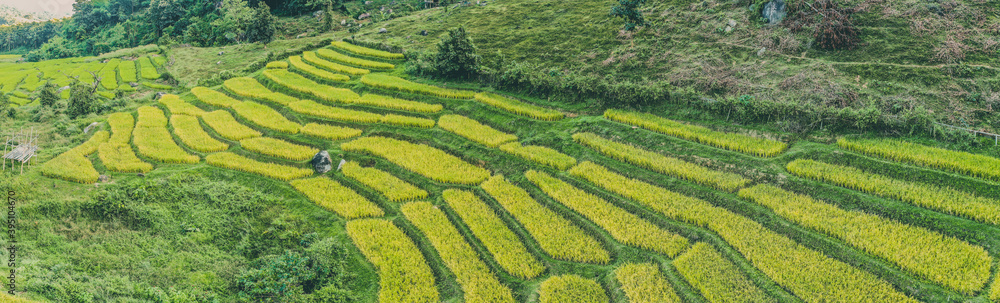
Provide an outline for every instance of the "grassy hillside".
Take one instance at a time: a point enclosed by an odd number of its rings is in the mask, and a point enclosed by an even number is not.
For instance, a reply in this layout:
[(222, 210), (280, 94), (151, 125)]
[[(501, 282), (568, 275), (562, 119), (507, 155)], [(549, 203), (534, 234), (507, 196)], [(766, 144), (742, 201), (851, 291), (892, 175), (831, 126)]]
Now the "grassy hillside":
[[(750, 1), (647, 1), (642, 10), (650, 25), (633, 32), (619, 31), (624, 21), (607, 16), (613, 1), (569, 1), (509, 0), (477, 5), (430, 9), (363, 29), (355, 37), (408, 48), (431, 49), (447, 29), (465, 25), (487, 61), (503, 58), (537, 64), (539, 70), (561, 75), (591, 75), (644, 82), (666, 82), (690, 99), (751, 97), (813, 107), (874, 109), (891, 116), (913, 111), (931, 114), (944, 123), (991, 130), (1000, 128), (994, 108), (1000, 107), (1000, 11), (997, 1), (955, 1), (930, 3), (922, 1), (842, 1), (844, 7), (858, 7), (852, 19), (860, 32), (861, 45), (851, 50), (823, 50), (814, 45), (811, 30), (791, 31), (789, 22), (768, 27), (750, 7)], [(378, 34), (378, 28), (387, 28), (388, 34)], [(791, 132), (804, 126), (788, 126)], [(427, 29), (428, 36), (418, 34)]]

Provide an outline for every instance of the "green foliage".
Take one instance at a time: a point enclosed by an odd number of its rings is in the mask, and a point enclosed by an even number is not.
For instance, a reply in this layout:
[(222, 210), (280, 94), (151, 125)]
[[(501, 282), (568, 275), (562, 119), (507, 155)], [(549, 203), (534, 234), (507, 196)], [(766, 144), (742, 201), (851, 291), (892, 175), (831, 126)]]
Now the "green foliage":
[[(58, 91), (57, 93), (58, 88), (56, 84), (52, 82), (47, 82), (39, 93), (38, 99), (40, 104), (45, 107), (51, 107), (55, 105), (55, 102), (59, 100)], [(0, 112), (2, 112), (1, 108)]]
[(622, 285), (621, 287), (631, 303), (641, 303), (668, 302), (673, 303), (682, 301), (670, 284), (660, 271), (660, 268), (655, 264), (649, 264), (627, 263), (617, 268), (614, 272), (616, 280)]
[(541, 283), (539, 291), (539, 303), (561, 303), (566, 302), (589, 303), (601, 303), (610, 302), (604, 290), (597, 282), (575, 275), (564, 275), (550, 277)]
[(97, 111), (99, 102), (95, 94), (97, 90), (96, 86), (80, 82), (76, 82), (71, 87), (71, 94), (67, 110), (67, 114), (74, 117), (84, 116)]
[(639, 11), (639, 6), (643, 5), (646, 0), (618, 0), (619, 3), (611, 8), (610, 16), (623, 18), (626, 22), (623, 29), (630, 31), (633, 30), (638, 26), (644, 26), (649, 24), (644, 18), (641, 11)]
[(477, 75), (480, 69), (480, 64), (481, 58), (478, 54), (477, 49), (463, 26), (458, 28), (449, 30), (448, 35), (444, 37), (437, 45), (438, 51), (434, 59), (434, 65), (437, 75), (450, 78), (468, 78)]

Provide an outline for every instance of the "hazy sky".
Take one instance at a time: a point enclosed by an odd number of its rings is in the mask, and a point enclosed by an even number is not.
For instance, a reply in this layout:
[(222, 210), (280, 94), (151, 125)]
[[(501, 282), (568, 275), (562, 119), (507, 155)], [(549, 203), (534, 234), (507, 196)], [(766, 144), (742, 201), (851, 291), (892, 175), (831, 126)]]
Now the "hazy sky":
[(72, 14), (72, 5), (76, 0), (0, 0), (0, 4), (3, 4), (15, 7), (25, 11), (36, 12), (40, 12), (47, 11), (59, 17), (66, 16)]

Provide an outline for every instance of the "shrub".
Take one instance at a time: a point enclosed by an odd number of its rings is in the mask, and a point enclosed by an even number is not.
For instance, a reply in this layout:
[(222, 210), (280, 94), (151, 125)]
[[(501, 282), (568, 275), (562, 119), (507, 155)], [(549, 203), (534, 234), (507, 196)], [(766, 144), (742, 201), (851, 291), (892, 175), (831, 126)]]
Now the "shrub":
[(160, 78), (161, 76), (154, 66), (152, 64), (149, 57), (142, 57), (138, 59), (140, 69), (141, 77), (148, 80), (155, 80)]
[(355, 45), (344, 41), (337, 41), (332, 43), (332, 47), (333, 46), (337, 48), (354, 54), (385, 59), (389, 59), (393, 60), (404, 59), (405, 55), (398, 53), (392, 53), (388, 52)]
[(526, 103), (509, 97), (487, 92), (475, 93), (475, 99), (480, 102), (500, 109), (509, 112), (520, 115), (529, 117), (540, 120), (551, 121), (559, 120), (563, 118), (564, 114), (558, 111), (544, 108), (531, 104)]
[(885, 139), (855, 139), (841, 138), (836, 142), (841, 148), (900, 162), (905, 162), (936, 169), (942, 169), (992, 181), (1000, 181), (1000, 159), (987, 156), (926, 146), (899, 140)]
[(341, 170), (345, 176), (349, 177), (385, 195), (390, 201), (397, 202), (426, 198), (429, 194), (424, 190), (419, 188), (389, 173), (373, 167), (362, 167), (357, 162), (349, 161), (342, 166)]
[(383, 158), (402, 167), (436, 181), (446, 183), (475, 185), (484, 181), (490, 175), (487, 170), (470, 164), (454, 156), (433, 147), (389, 138), (374, 136), (376, 137), (364, 137), (340, 145), (343, 150), (353, 152), (366, 152)]
[(576, 275), (562, 275), (560, 276), (552, 276), (541, 283), (539, 287), (539, 303), (561, 303), (565, 302), (586, 303), (605, 303), (610, 301), (603, 288), (596, 282)]
[(209, 155), (206, 158), (206, 162), (213, 166), (257, 174), (263, 176), (285, 181), (307, 177), (313, 174), (312, 170), (258, 161), (229, 152), (222, 152)]
[(745, 256), (751, 263), (783, 288), (807, 302), (918, 302), (896, 290), (892, 285), (870, 273), (829, 257), (821, 252), (807, 248), (763, 226), (755, 221), (714, 205), (706, 201), (681, 195), (647, 183), (625, 177), (597, 165), (583, 165), (590, 162), (584, 162), (569, 171), (573, 176), (584, 179), (604, 189), (632, 200), (674, 219), (705, 227), (717, 233), (720, 237)]
[(94, 183), (98, 181), (99, 175), (91, 162), (87, 156), (97, 151), (98, 147), (109, 139), (110, 135), (107, 131), (97, 131), (88, 141), (48, 161), (42, 166), (41, 171), (42, 175), (51, 178), (56, 178), (79, 183)]
[(195, 87), (190, 90), (193, 95), (194, 95), (201, 101), (208, 104), (225, 108), (230, 108), (234, 105), (240, 103), (241, 101), (234, 99), (223, 93), (204, 87)]
[(239, 141), (247, 138), (258, 137), (262, 135), (260, 132), (237, 122), (229, 112), (222, 110), (219, 110), (207, 113), (202, 116), (203, 121), (223, 137), (230, 140)]
[(472, 192), (454, 189), (447, 189), (442, 194), (445, 202), (460, 216), (463, 221), (494, 257), (499, 265), (507, 272), (522, 279), (530, 279), (536, 277), (545, 270), (545, 266), (529, 253), (521, 241), (504, 223), (491, 208), (480, 199)]
[(495, 276), (454, 226), (450, 222), (443, 212), (427, 202), (411, 202), (401, 206), (401, 211), (409, 221), (427, 237), (444, 263), (455, 276), (458, 283), (462, 288), (464, 302), (514, 302), (513, 296), (509, 288), (500, 283)]
[(618, 0), (619, 4), (613, 6), (610, 12), (610, 16), (615, 17), (620, 17), (626, 20), (624, 27), (625, 30), (630, 31), (634, 30), (638, 26), (644, 26), (649, 24), (644, 18), (639, 8), (646, 0)]
[[(627, 263), (620, 266), (614, 270), (614, 275), (630, 302), (636, 303), (677, 302), (683, 302), (676, 293), (673, 288), (661, 272), (659, 268), (656, 264), (649, 263), (643, 264), (631, 263)], [(734, 300), (733, 302), (738, 302), (741, 300)]]
[(46, 107), (53, 107), (59, 98), (58, 91), (57, 93), (58, 88), (54, 83), (50, 81), (45, 84), (39, 94), (38, 100), (41, 106)]
[(422, 253), (405, 233), (389, 221), (380, 219), (361, 219), (348, 221), (346, 225), (347, 234), (362, 253), (378, 270), (379, 280), (379, 289), (378, 298), (379, 302), (395, 302), (436, 303), (440, 301), (438, 292), (435, 286), (435, 277)]
[(362, 123), (377, 123), (382, 120), (382, 116), (377, 114), (328, 106), (320, 104), (311, 100), (302, 100), (289, 104), (289, 108), (298, 113), (318, 117), (349, 122)]
[(246, 101), (235, 105), (232, 108), (238, 115), (262, 127), (281, 132), (292, 134), (297, 134), (302, 126), (290, 121), (278, 112), (270, 107), (252, 102)]
[(315, 51), (319, 56), (325, 59), (353, 66), (356, 66), (368, 69), (381, 70), (395, 69), (395, 65), (389, 63), (367, 60), (346, 55), (339, 52), (328, 49), (319, 49)]
[(745, 135), (713, 131), (701, 126), (684, 124), (671, 120), (644, 113), (631, 112), (609, 109), (604, 114), (606, 119), (641, 127), (650, 130), (679, 138), (760, 157), (773, 157), (779, 155), (788, 147), (788, 143), (772, 140), (752, 137)]
[(308, 123), (302, 127), (301, 132), (304, 134), (316, 137), (334, 140), (340, 140), (360, 136), (364, 131), (346, 127), (342, 127), (313, 123)]
[(542, 146), (523, 146), (518, 142), (511, 142), (500, 146), (499, 147), (501, 151), (516, 155), (524, 159), (563, 170), (568, 169), (576, 164), (576, 159), (550, 148)]
[(671, 157), (667, 157), (651, 151), (602, 138), (592, 133), (578, 133), (573, 135), (573, 139), (577, 142), (593, 149), (606, 156), (635, 165), (647, 168), (654, 171), (675, 177), (692, 181), (701, 184), (730, 192), (734, 192), (745, 185), (750, 181), (739, 175), (712, 170), (702, 166)]
[(358, 76), (370, 73), (370, 70), (347, 66), (332, 62), (319, 58), (315, 52), (308, 51), (302, 53), (302, 60), (330, 71), (348, 74)]
[(683, 277), (696, 289), (711, 302), (777, 302), (770, 298), (741, 272), (737, 266), (720, 254), (708, 244), (704, 242), (699, 242), (686, 252), (676, 258), (672, 264)]
[(270, 80), (289, 89), (302, 93), (313, 95), (321, 100), (332, 102), (351, 103), (360, 98), (359, 95), (348, 89), (340, 88), (336, 88), (320, 84), (294, 73), (284, 70), (264, 70), (263, 75)]
[(943, 211), (950, 214), (957, 215), (1000, 226), (1000, 201), (967, 193), (950, 188), (927, 184), (894, 179), (881, 175), (866, 172), (857, 168), (830, 164), (809, 160), (799, 159), (789, 163), (786, 167), (788, 171), (797, 176), (819, 180), (882, 197), (899, 200), (920, 206)]
[(579, 213), (607, 231), (615, 239), (625, 244), (662, 253), (672, 258), (688, 247), (687, 239), (660, 228), (646, 220), (615, 206), (607, 201), (577, 188), (546, 173), (530, 170), (524, 175), (555, 200)]
[(477, 49), (467, 34), (464, 27), (460, 27), (455, 29), (450, 29), (447, 36), (443, 37), (437, 45), (438, 51), (434, 59), (434, 65), (436, 72), (443, 77), (466, 78), (477, 75), (480, 69), (480, 64), (481, 58), (477, 53)]
[(205, 111), (181, 99), (178, 95), (168, 94), (162, 96), (158, 102), (165, 105), (172, 115), (180, 115), (199, 116), (203, 115)]
[(349, 188), (345, 187), (338, 182), (326, 177), (318, 177), (314, 178), (294, 180), (290, 182), (292, 186), (307, 196), (311, 200), (320, 206), (337, 214), (347, 219), (352, 219), (368, 217), (376, 217), (383, 216), (384, 212), (380, 208), (370, 201)]
[(126, 144), (108, 142), (100, 145), (98, 149), (100, 160), (109, 170), (124, 173), (147, 173), (153, 169), (153, 165), (145, 162), (138, 158), (132, 149), (131, 145)]
[(217, 152), (227, 150), (230, 146), (213, 138), (201, 127), (198, 117), (178, 114), (170, 115), (170, 122), (175, 135), (186, 145), (191, 149), (202, 152)]
[(355, 104), (365, 105), (407, 111), (429, 113), (435, 113), (442, 110), (443, 106), (439, 104), (431, 104), (420, 102), (401, 99), (375, 94), (364, 94), (359, 99), (354, 101)]
[(134, 61), (122, 61), (118, 67), (118, 72), (121, 78), (123, 83), (128, 84), (126, 83), (138, 82), (136, 66)]
[(393, 114), (387, 114), (381, 118), (380, 122), (386, 124), (415, 127), (426, 128), (432, 128), (435, 124), (434, 120), (416, 117), (405, 116)]
[(485, 181), (481, 186), (491, 196), (509, 213), (513, 216), (538, 243), (542, 250), (554, 258), (568, 261), (604, 264), (610, 261), (609, 253), (604, 249), (598, 241), (575, 224), (537, 202), (524, 190), (506, 181), (502, 176), (496, 175)]
[(480, 123), (472, 119), (458, 115), (444, 115), (439, 118), (438, 124), (441, 128), (478, 143), (495, 148), (503, 144), (517, 140), (517, 136), (496, 130), (489, 126)]
[[(328, 71), (320, 69), (307, 63), (303, 62), (300, 56), (292, 56), (288, 58), (291, 67), (295, 70), (299, 71), (304, 74), (314, 77), (329, 81), (340, 82), (349, 81), (350, 77), (346, 75), (332, 73)], [(285, 70), (283, 69), (275, 69), (278, 70)]]
[(144, 106), (139, 108), (139, 117), (133, 135), (133, 142), (138, 149), (139, 153), (154, 160), (166, 163), (178, 163), (191, 164), (200, 162), (200, 157), (195, 155), (190, 155), (186, 151), (176, 144), (166, 127), (167, 120), (162, 111), (152, 107)]
[(309, 146), (299, 145), (282, 140), (268, 137), (255, 137), (241, 140), (239, 145), (247, 150), (265, 155), (272, 156), (295, 161), (302, 161), (312, 159), (320, 150)]
[(857, 211), (848, 211), (829, 204), (817, 201), (808, 196), (788, 192), (773, 186), (763, 184), (740, 190), (739, 196), (772, 209), (778, 214), (792, 221), (840, 239), (851, 245), (892, 262), (908, 271), (935, 282), (967, 294), (975, 293), (984, 287), (990, 275), (991, 258), (983, 248), (968, 243), (933, 231), (904, 224), (877, 216)]
[(97, 88), (80, 82), (76, 82), (70, 87), (72, 92), (70, 96), (69, 105), (66, 111), (71, 117), (75, 117), (84, 116), (97, 111), (99, 103), (95, 95)]
[(231, 92), (239, 96), (263, 100), (282, 105), (287, 105), (293, 102), (299, 101), (299, 99), (279, 93), (273, 92), (261, 84), (256, 79), (245, 77), (240, 77), (227, 80), (224, 83), (224, 87)]
[(412, 93), (422, 94), (446, 98), (465, 99), (472, 99), (476, 93), (472, 91), (449, 89), (423, 84), (412, 82), (398, 77), (381, 74), (368, 74), (361, 77), (361, 82), (367, 85), (378, 88), (395, 90)]

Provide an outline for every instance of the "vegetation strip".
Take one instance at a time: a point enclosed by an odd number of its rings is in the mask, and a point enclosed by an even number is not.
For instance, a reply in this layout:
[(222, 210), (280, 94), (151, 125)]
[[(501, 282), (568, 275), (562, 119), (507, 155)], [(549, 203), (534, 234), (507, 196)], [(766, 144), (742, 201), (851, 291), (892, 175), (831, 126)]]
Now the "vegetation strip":
[(777, 300), (769, 297), (751, 281), (729, 260), (720, 254), (706, 242), (698, 242), (690, 249), (676, 258), (672, 263), (679, 273), (711, 303), (736, 302), (777, 302)]
[(460, 115), (444, 115), (439, 118), (438, 124), (441, 128), (478, 143), (495, 148), (503, 144), (518, 140), (517, 136), (499, 131), (489, 126), (484, 125), (477, 121)]
[(268, 137), (254, 137), (241, 140), (239, 145), (247, 150), (261, 154), (295, 161), (302, 161), (312, 159), (320, 150), (310, 146), (306, 146), (292, 143), (279, 139)]
[(378, 88), (401, 91), (403, 92), (430, 95), (444, 98), (465, 99), (473, 99), (475, 92), (467, 90), (448, 89), (409, 81), (401, 78), (384, 74), (368, 74), (361, 77), (361, 82), (367, 85)]
[(204, 87), (195, 87), (190, 90), (192, 94), (196, 96), (199, 100), (205, 103), (215, 106), (226, 108), (230, 108), (235, 105), (240, 103), (241, 101), (234, 99), (223, 93)]
[(247, 138), (258, 137), (262, 135), (262, 133), (240, 123), (227, 111), (223, 110), (217, 110), (203, 115), (202, 117), (203, 121), (223, 137), (230, 140), (239, 141)]
[(298, 113), (306, 115), (341, 121), (359, 123), (377, 123), (381, 121), (383, 117), (381, 115), (367, 112), (352, 110), (324, 105), (311, 100), (299, 100), (288, 105), (290, 109)]
[(675, 158), (669, 157), (637, 147), (609, 140), (592, 133), (575, 133), (572, 138), (577, 142), (611, 158), (649, 169), (661, 173), (678, 178), (689, 180), (701, 184), (730, 192), (734, 192), (750, 182), (740, 175), (712, 170), (705, 167)]
[(786, 167), (789, 172), (798, 176), (819, 180), (882, 197), (899, 200), (920, 206), (942, 211), (950, 214), (957, 215), (992, 224), (1000, 225), (1000, 201), (975, 195), (950, 188), (927, 184), (894, 179), (878, 174), (869, 173), (857, 168), (824, 163), (812, 160), (799, 159), (789, 163)]
[(378, 107), (392, 109), (415, 112), (434, 113), (441, 111), (444, 107), (440, 104), (432, 104), (395, 98), (376, 94), (363, 94), (361, 98), (355, 101), (356, 104)]
[(290, 121), (278, 112), (270, 107), (249, 101), (245, 101), (233, 106), (233, 110), (239, 115), (256, 124), (265, 128), (281, 132), (292, 134), (296, 134), (301, 130), (301, 125)]
[(713, 205), (706, 201), (681, 195), (647, 183), (625, 177), (590, 162), (583, 162), (568, 171), (571, 175), (585, 179), (605, 189), (633, 200), (671, 218), (707, 228), (715, 232), (742, 254), (757, 268), (804, 301), (813, 303), (824, 302), (917, 302), (897, 290), (890, 284), (873, 275), (803, 246), (773, 231), (750, 219)]
[[(341, 74), (332, 73), (326, 70), (320, 69), (303, 61), (300, 56), (292, 56), (287, 59), (291, 67), (295, 70), (313, 77), (319, 78), (323, 80), (338, 82), (345, 82), (350, 80), (349, 76)], [(272, 69), (276, 71), (288, 71), (285, 69)]]
[(294, 102), (299, 101), (299, 99), (284, 94), (273, 92), (261, 84), (256, 79), (245, 77), (237, 77), (225, 81), (223, 85), (227, 90), (239, 96), (267, 101), (281, 105), (287, 105)]
[(550, 166), (561, 170), (565, 170), (571, 167), (577, 163), (575, 158), (569, 156), (547, 147), (541, 146), (523, 146), (518, 142), (511, 142), (499, 146), (500, 150), (540, 164)]
[(435, 278), (426, 260), (411, 239), (390, 221), (379, 219), (361, 219), (348, 221), (346, 225), (346, 232), (355, 245), (369, 261), (377, 268), (379, 277), (379, 287), (378, 298), (379, 302), (393, 302), (436, 303), (440, 302), (439, 294), (435, 285)]
[(416, 117), (407, 116), (392, 114), (387, 114), (381, 118), (380, 122), (384, 124), (403, 126), (409, 127), (432, 128), (435, 124), (434, 120)]
[(483, 244), (505, 271), (522, 279), (530, 279), (536, 277), (545, 270), (544, 265), (526, 250), (527, 249), (521, 241), (485, 203), (471, 192), (457, 189), (448, 189), (442, 193), (444, 200), (459, 216), (472, 232)]
[(306, 177), (313, 174), (312, 170), (259, 161), (248, 158), (229, 152), (222, 152), (209, 155), (206, 158), (206, 162), (211, 165), (218, 167), (230, 169), (257, 174), (276, 179), (286, 181)]
[(141, 155), (160, 162), (171, 163), (191, 164), (200, 162), (199, 156), (189, 154), (176, 143), (167, 129), (167, 120), (162, 111), (156, 107), (143, 106), (138, 109), (139, 115), (135, 130), (133, 132), (133, 142)]
[(577, 188), (546, 173), (530, 170), (524, 174), (528, 179), (534, 183), (553, 199), (581, 214), (604, 229), (615, 239), (625, 244), (642, 248), (665, 254), (672, 258), (688, 247), (688, 239), (662, 229), (646, 220), (617, 207), (602, 199)]
[(378, 156), (409, 170), (439, 182), (461, 184), (476, 185), (483, 182), (490, 175), (487, 170), (470, 164), (452, 155), (433, 147), (390, 138), (374, 136), (360, 138), (340, 145), (343, 150), (353, 152), (365, 152)]
[(366, 69), (379, 70), (387, 70), (394, 69), (395, 65), (388, 63), (363, 59), (354, 57), (329, 49), (317, 49), (316, 52), (322, 58), (353, 66), (361, 67)]
[(343, 164), (341, 170), (344, 175), (361, 183), (379, 192), (385, 196), (391, 201), (396, 202), (418, 199), (422, 199), (428, 197), (428, 192), (413, 185), (386, 172), (373, 167), (361, 167), (360, 164), (354, 161), (350, 161)]
[(474, 98), (481, 103), (495, 107), (505, 111), (520, 115), (529, 117), (540, 120), (551, 121), (555, 121), (564, 118), (564, 114), (555, 110), (544, 108), (505, 96), (493, 93), (483, 92), (475, 94)]
[[(302, 60), (327, 70), (356, 76), (364, 75), (370, 73), (370, 70), (347, 66), (332, 62), (319, 58), (315, 52), (307, 51), (302, 53)], [(284, 65), (287, 69), (287, 64)]]
[(161, 76), (153, 65), (148, 56), (142, 57), (137, 60), (139, 64), (140, 69), (141, 77), (148, 80), (155, 80), (160, 78)]
[(265, 77), (278, 84), (292, 90), (302, 93), (309, 94), (318, 98), (321, 100), (336, 103), (351, 103), (360, 98), (359, 95), (348, 89), (340, 88), (336, 88), (318, 83), (295, 73), (290, 72), (286, 70), (276, 69), (278, 70), (266, 70), (262, 73)]
[(132, 149), (131, 145), (127, 144), (114, 143), (108, 142), (100, 145), (98, 149), (98, 154), (101, 161), (110, 171), (125, 173), (147, 173), (153, 169), (153, 165), (145, 162), (138, 158)]
[(773, 157), (778, 155), (788, 148), (788, 143), (768, 139), (758, 138), (740, 134), (714, 131), (701, 126), (680, 123), (675, 121), (659, 117), (651, 114), (610, 109), (603, 114), (607, 119), (644, 128), (649, 130), (684, 139), (725, 149), (761, 157)]
[(384, 215), (383, 210), (369, 200), (358, 194), (353, 190), (342, 185), (338, 182), (326, 177), (321, 176), (313, 178), (294, 180), (290, 182), (294, 188), (305, 195), (316, 204), (339, 215), (347, 219), (352, 219), (368, 217), (379, 217)]
[(304, 134), (316, 137), (334, 140), (337, 140), (356, 137), (361, 135), (363, 131), (358, 129), (314, 123), (308, 123), (302, 127), (301, 132)]
[(481, 186), (492, 197), (509, 213), (513, 216), (538, 243), (542, 250), (556, 259), (578, 262), (604, 264), (610, 261), (609, 252), (602, 247), (600, 242), (569, 220), (542, 205), (535, 200), (524, 190), (508, 182), (501, 175), (496, 175), (485, 181)]
[(135, 121), (134, 117), (130, 113), (120, 112), (109, 115), (108, 121), (112, 134), (108, 141), (109, 143), (118, 144), (129, 144), (131, 139)]
[(192, 149), (201, 152), (217, 152), (227, 150), (230, 146), (213, 138), (202, 128), (197, 117), (193, 116), (175, 114), (170, 117), (171, 124), (174, 130), (174, 134), (186, 145)]
[(165, 105), (172, 115), (180, 115), (199, 116), (203, 115), (205, 111), (181, 99), (179, 96), (171, 94), (161, 96), (158, 102)]
[(551, 276), (539, 285), (539, 303), (564, 303), (568, 302), (581, 303), (605, 303), (610, 302), (605, 290), (595, 281), (575, 275)]
[(829, 204), (817, 201), (808, 196), (789, 192), (773, 186), (762, 184), (739, 191), (739, 196), (770, 208), (780, 215), (802, 225), (831, 235), (842, 240), (851, 245), (892, 262), (906, 270), (932, 281), (967, 294), (972, 294), (982, 289), (989, 278), (992, 259), (982, 247), (975, 246), (955, 238), (922, 228), (908, 225), (859, 211), (848, 211)]
[(642, 264), (632, 263), (627, 263), (620, 266), (614, 270), (614, 275), (631, 303), (656, 303), (660, 302), (664, 303), (683, 302), (660, 271), (659, 267), (655, 264), (649, 263)]
[(496, 302), (514, 302), (513, 296), (510, 290), (500, 282), (452, 224), (444, 213), (428, 202), (411, 202), (401, 206), (401, 213), (428, 238), (443, 262), (456, 277), (457, 282), (462, 288), (465, 302), (475, 303)]
[(369, 48), (355, 45), (344, 41), (336, 41), (332, 43), (332, 47), (333, 46), (355, 54), (386, 59), (404, 59), (404, 55), (399, 53), (393, 53)]
[(865, 154), (884, 158), (894, 161), (904, 162), (936, 169), (942, 169), (992, 181), (1000, 182), (1000, 159), (987, 156), (926, 146), (899, 140), (887, 139), (856, 139), (840, 138), (837, 142), (840, 147)]
[(92, 163), (87, 156), (97, 151), (99, 146), (110, 138), (110, 134), (106, 131), (97, 131), (88, 141), (63, 153), (56, 157), (46, 162), (41, 169), (42, 174), (47, 177), (54, 178), (81, 183), (94, 183), (98, 181), (99, 175)]

